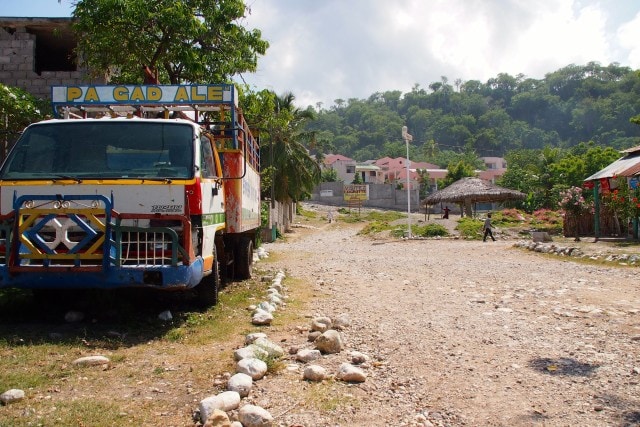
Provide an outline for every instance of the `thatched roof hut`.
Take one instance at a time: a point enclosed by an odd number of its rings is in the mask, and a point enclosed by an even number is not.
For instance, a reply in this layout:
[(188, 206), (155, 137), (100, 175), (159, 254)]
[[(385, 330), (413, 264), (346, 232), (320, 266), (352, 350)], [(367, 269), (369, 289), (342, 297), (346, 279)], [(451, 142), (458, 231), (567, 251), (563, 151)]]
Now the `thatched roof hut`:
[(524, 199), (526, 195), (518, 191), (504, 188), (475, 177), (465, 177), (455, 182), (450, 185), (427, 196), (424, 202), (427, 205), (432, 205), (443, 202), (464, 204), (465, 212), (468, 216), (472, 215), (471, 207), (473, 203), (482, 202), (499, 202), (509, 200), (515, 200)]

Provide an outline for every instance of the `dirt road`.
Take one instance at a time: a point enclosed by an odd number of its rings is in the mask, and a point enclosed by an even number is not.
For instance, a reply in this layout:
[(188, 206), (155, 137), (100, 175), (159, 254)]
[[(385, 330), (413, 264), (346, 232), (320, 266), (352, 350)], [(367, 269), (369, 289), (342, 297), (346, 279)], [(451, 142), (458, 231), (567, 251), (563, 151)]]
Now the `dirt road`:
[[(640, 287), (637, 268), (595, 266), (558, 257), (554, 258), (514, 248), (512, 240), (489, 242), (442, 239), (404, 241), (357, 236), (360, 226), (338, 222), (318, 229), (298, 229), (284, 242), (265, 245), (277, 260), (271, 264), (286, 271), (288, 280), (299, 280), (315, 294), (308, 316), (348, 314), (353, 324), (342, 333), (347, 347), (341, 354), (324, 357), (319, 363), (334, 372), (352, 349), (369, 355), (371, 360), (363, 366), (368, 380), (358, 385), (330, 381), (320, 385), (300, 381), (299, 373), (292, 370), (262, 382), (251, 399), (269, 408), (279, 425), (330, 426), (446, 425), (451, 426), (615, 426), (640, 425)], [(291, 330), (282, 337), (287, 347), (310, 347), (305, 334)]]

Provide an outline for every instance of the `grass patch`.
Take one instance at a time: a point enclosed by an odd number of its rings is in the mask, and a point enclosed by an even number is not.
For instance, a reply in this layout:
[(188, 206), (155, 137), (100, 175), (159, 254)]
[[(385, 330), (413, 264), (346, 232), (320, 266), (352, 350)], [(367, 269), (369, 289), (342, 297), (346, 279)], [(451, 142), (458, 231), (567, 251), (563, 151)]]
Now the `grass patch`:
[(362, 235), (374, 234), (381, 232), (396, 229), (394, 228), (398, 228), (387, 221), (373, 221), (366, 224), (357, 234)]
[(460, 236), (466, 239), (471, 239), (478, 240), (482, 238), (482, 227), (484, 221), (477, 219), (465, 217), (458, 220), (458, 224), (456, 225), (455, 229), (459, 232)]
[(494, 226), (508, 228), (522, 228), (526, 234), (531, 230), (547, 232), (554, 235), (560, 235), (563, 231), (563, 219), (559, 212), (546, 209), (541, 209), (529, 214), (523, 211), (515, 209), (505, 209), (494, 212), (492, 216), (492, 223)]
[(4, 420), (0, 415), (0, 426), (24, 427), (31, 426), (55, 426), (59, 427), (70, 426), (83, 426), (102, 427), (124, 425), (141, 425), (142, 420), (139, 417), (140, 414), (124, 412), (121, 407), (116, 404), (99, 401), (89, 398), (84, 398), (63, 402), (59, 402), (46, 409), (46, 416), (41, 412), (15, 417), (10, 420)]
[(296, 214), (307, 220), (317, 219), (317, 212), (309, 210), (305, 210), (299, 202), (296, 206)]
[(366, 222), (364, 221), (383, 223), (392, 222), (402, 218), (406, 218), (406, 214), (395, 211), (388, 211), (368, 210), (363, 215), (355, 209), (350, 210), (341, 207), (338, 211), (340, 214), (340, 220), (347, 223)]
[(332, 411), (349, 406), (358, 406), (359, 402), (355, 397), (346, 395), (346, 393), (341, 393), (339, 383), (333, 380), (327, 380), (320, 383), (309, 383), (307, 387), (303, 392), (303, 398), (306, 404), (316, 410), (323, 412)]

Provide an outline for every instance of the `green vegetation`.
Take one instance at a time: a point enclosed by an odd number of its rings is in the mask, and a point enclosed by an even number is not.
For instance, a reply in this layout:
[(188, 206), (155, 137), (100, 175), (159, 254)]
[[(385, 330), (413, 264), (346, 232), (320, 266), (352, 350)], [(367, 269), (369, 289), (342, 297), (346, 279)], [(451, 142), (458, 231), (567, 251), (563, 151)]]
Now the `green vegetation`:
[(144, 77), (143, 68), (148, 67), (149, 78), (156, 78), (162, 83), (177, 84), (183, 82), (195, 83), (226, 82), (237, 73), (256, 71), (258, 58), (265, 53), (270, 44), (262, 39), (260, 30), (248, 30), (237, 23), (246, 15), (246, 6), (242, 0), (222, 0), (215, 2), (204, 0), (187, 0), (179, 2), (172, 0), (157, 0), (147, 4), (134, 0), (80, 0), (75, 3), (73, 27), (77, 35), (79, 56), (93, 73), (99, 76), (108, 75), (113, 83), (142, 83)]
[(305, 220), (309, 220), (316, 219), (317, 215), (317, 213), (313, 211), (304, 209), (300, 203), (296, 204), (296, 214), (304, 218)]
[(459, 220), (457, 225), (455, 228), (459, 233), (462, 238), (469, 239), (482, 239), (482, 230), (483, 220), (476, 219), (468, 217), (464, 217)]
[(309, 383), (303, 393), (303, 395), (298, 397), (313, 408), (322, 412), (329, 412), (347, 406), (358, 406), (359, 402), (351, 393), (347, 394), (345, 390), (348, 386), (333, 380), (329, 380), (319, 383)]
[(640, 113), (640, 76), (631, 68), (613, 64), (604, 67), (595, 61), (584, 65), (570, 65), (547, 74), (541, 79), (532, 79), (520, 74), (514, 77), (504, 72), (483, 82), (477, 80), (457, 81), (452, 85), (446, 77), (423, 88), (417, 83), (408, 94), (398, 90), (372, 94), (368, 99), (336, 100), (333, 107), (319, 110), (317, 120), (308, 124), (308, 129), (318, 131), (319, 138), (331, 144), (332, 151), (362, 161), (388, 156), (392, 157), (405, 156), (405, 149), (400, 130), (406, 124), (414, 137), (410, 149), (410, 159), (438, 164), (444, 168), (461, 160), (458, 154), (467, 153), (483, 156), (501, 156), (513, 150), (540, 150), (547, 146), (567, 149), (592, 140), (597, 146), (621, 149), (636, 145), (635, 139), (640, 135), (640, 128), (629, 120)]
[(380, 211), (372, 210), (367, 212), (363, 215), (360, 214), (356, 208), (351, 210), (344, 208), (339, 208), (338, 212), (340, 215), (340, 220), (347, 223), (368, 222), (368, 221), (382, 223), (389, 223), (402, 218), (406, 218), (406, 214), (395, 211)]
[[(449, 235), (448, 229), (440, 224), (431, 223), (424, 225), (412, 225), (412, 237), (444, 237)], [(404, 224), (393, 227), (391, 234), (394, 237), (404, 237), (408, 231), (408, 226), (405, 224)]]

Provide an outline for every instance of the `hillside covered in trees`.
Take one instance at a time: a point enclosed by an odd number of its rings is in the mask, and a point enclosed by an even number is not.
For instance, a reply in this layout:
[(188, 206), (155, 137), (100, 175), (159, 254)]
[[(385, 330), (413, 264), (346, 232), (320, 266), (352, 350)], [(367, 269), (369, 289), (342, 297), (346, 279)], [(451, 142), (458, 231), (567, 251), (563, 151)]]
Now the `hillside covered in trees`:
[(547, 147), (569, 150), (584, 143), (621, 150), (640, 144), (640, 126), (630, 122), (631, 118), (640, 114), (640, 78), (638, 72), (615, 63), (605, 66), (592, 62), (585, 65), (571, 65), (550, 73), (541, 80), (501, 73), (485, 82), (456, 80), (452, 83), (445, 76), (425, 89), (416, 84), (409, 93), (394, 91), (373, 94), (367, 99), (334, 100), (335, 104), (328, 109), (319, 106), (315, 120), (308, 122), (306, 131), (315, 131), (318, 153), (339, 153), (361, 161), (387, 156), (394, 157), (405, 156), (407, 152), (399, 130), (406, 124), (413, 137), (410, 156), (413, 160), (426, 161), (446, 167), (451, 163), (451, 158), (463, 154), (470, 156), (505, 156), (513, 150), (541, 150)]

